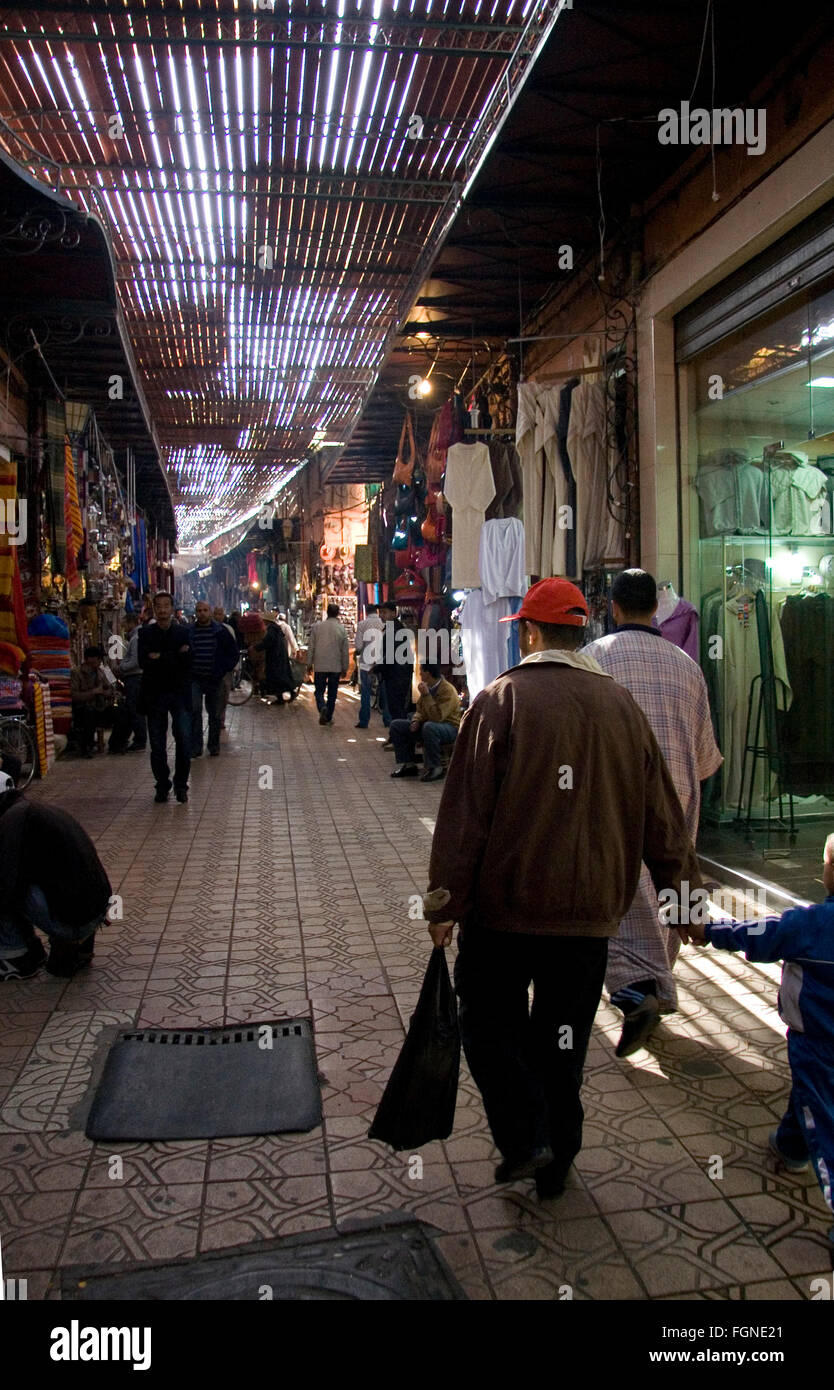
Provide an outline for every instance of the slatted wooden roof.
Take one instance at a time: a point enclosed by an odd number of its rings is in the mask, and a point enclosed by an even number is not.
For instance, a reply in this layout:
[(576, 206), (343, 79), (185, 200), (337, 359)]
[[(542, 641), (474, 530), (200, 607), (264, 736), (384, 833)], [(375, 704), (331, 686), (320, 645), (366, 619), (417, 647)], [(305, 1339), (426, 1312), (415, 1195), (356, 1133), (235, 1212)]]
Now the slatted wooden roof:
[(340, 441), (363, 411), (402, 317), (407, 313), (487, 145), (563, 6), (557, 0), (216, 0), (46, 0), (17, 10), (5, 8), (0, 23), (0, 143), (40, 179), (106, 221), (114, 241), (121, 303), (174, 492), (181, 545), (209, 537), (266, 499), (319, 441)]

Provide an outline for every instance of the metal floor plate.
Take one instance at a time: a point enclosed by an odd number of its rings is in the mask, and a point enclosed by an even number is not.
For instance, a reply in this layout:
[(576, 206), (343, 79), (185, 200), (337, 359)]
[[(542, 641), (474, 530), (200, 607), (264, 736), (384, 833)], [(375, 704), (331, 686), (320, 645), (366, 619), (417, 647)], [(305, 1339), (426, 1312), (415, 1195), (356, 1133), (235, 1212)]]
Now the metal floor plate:
[(397, 1222), (388, 1217), (348, 1233), (318, 1232), (223, 1252), (214, 1252), (195, 1259), (116, 1270), (111, 1267), (99, 1270), (65, 1269), (62, 1276), (63, 1300), (224, 1301), (288, 1300), (293, 1301), (463, 1301), (467, 1298), (429, 1238), (429, 1229), (416, 1221)]

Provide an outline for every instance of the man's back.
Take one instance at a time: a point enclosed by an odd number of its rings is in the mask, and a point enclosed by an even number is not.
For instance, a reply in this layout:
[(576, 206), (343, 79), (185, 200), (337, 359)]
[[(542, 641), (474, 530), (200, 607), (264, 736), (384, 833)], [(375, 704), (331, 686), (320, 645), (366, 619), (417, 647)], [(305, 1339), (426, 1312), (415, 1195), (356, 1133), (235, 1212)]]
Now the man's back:
[(315, 670), (322, 672), (339, 672), (346, 671), (349, 664), (349, 644), (346, 630), (336, 618), (330, 617), (315, 624), (311, 630), (310, 647), (308, 654), (308, 660)]
[(691, 829), (694, 833), (693, 820), (697, 821), (700, 784), (720, 766), (721, 758), (714, 739), (705, 680), (696, 663), (655, 629), (629, 627), (591, 643), (584, 650), (610, 675), (628, 690), (644, 712), (664, 756)]
[(106, 910), (110, 895), (110, 883), (92, 842), (83, 827), (68, 813), (58, 808), (26, 800), (21, 792), (7, 792), (0, 800), (0, 899), (8, 902), (21, 900), (29, 886), (35, 882), (41, 887), (55, 916), (72, 925), (82, 925)]
[(460, 920), (473, 910), (484, 925), (498, 930), (571, 935), (612, 936), (634, 897), (642, 860), (663, 879), (670, 862), (686, 865), (685, 875), (700, 883), (687, 828), (669, 774), (646, 719), (625, 688), (604, 676), (552, 660), (525, 662), (494, 681), (476, 700), (461, 725), (435, 827), (429, 887), (450, 889), (449, 917)]

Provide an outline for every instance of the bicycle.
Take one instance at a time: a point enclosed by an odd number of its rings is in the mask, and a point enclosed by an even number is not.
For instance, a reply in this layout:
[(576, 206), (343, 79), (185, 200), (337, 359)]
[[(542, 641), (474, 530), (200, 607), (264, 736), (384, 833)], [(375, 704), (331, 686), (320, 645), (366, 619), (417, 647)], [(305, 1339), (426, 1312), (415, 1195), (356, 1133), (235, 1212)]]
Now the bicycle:
[(251, 667), (248, 656), (242, 655), (237, 665), (234, 669), (232, 683), (228, 698), (228, 704), (235, 706), (240, 706), (246, 703), (252, 696), (255, 684), (252, 675)]
[(34, 737), (26, 722), (26, 715), (1, 715), (0, 720), (0, 755), (9, 755), (17, 759), (21, 765), (21, 773), (17, 785), (20, 790), (29, 785), (34, 776), (37, 766), (37, 750)]

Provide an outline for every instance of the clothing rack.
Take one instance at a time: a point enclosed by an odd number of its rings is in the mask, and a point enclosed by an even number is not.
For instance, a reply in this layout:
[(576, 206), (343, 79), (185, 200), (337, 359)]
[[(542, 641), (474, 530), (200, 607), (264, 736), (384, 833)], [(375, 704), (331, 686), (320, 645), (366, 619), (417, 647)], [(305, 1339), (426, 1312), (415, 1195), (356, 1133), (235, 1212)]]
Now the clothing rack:
[(514, 428), (493, 429), (491, 428), (476, 428), (464, 427), (464, 435), (483, 436), (488, 436), (491, 438), (500, 437), (515, 438), (516, 432)]

